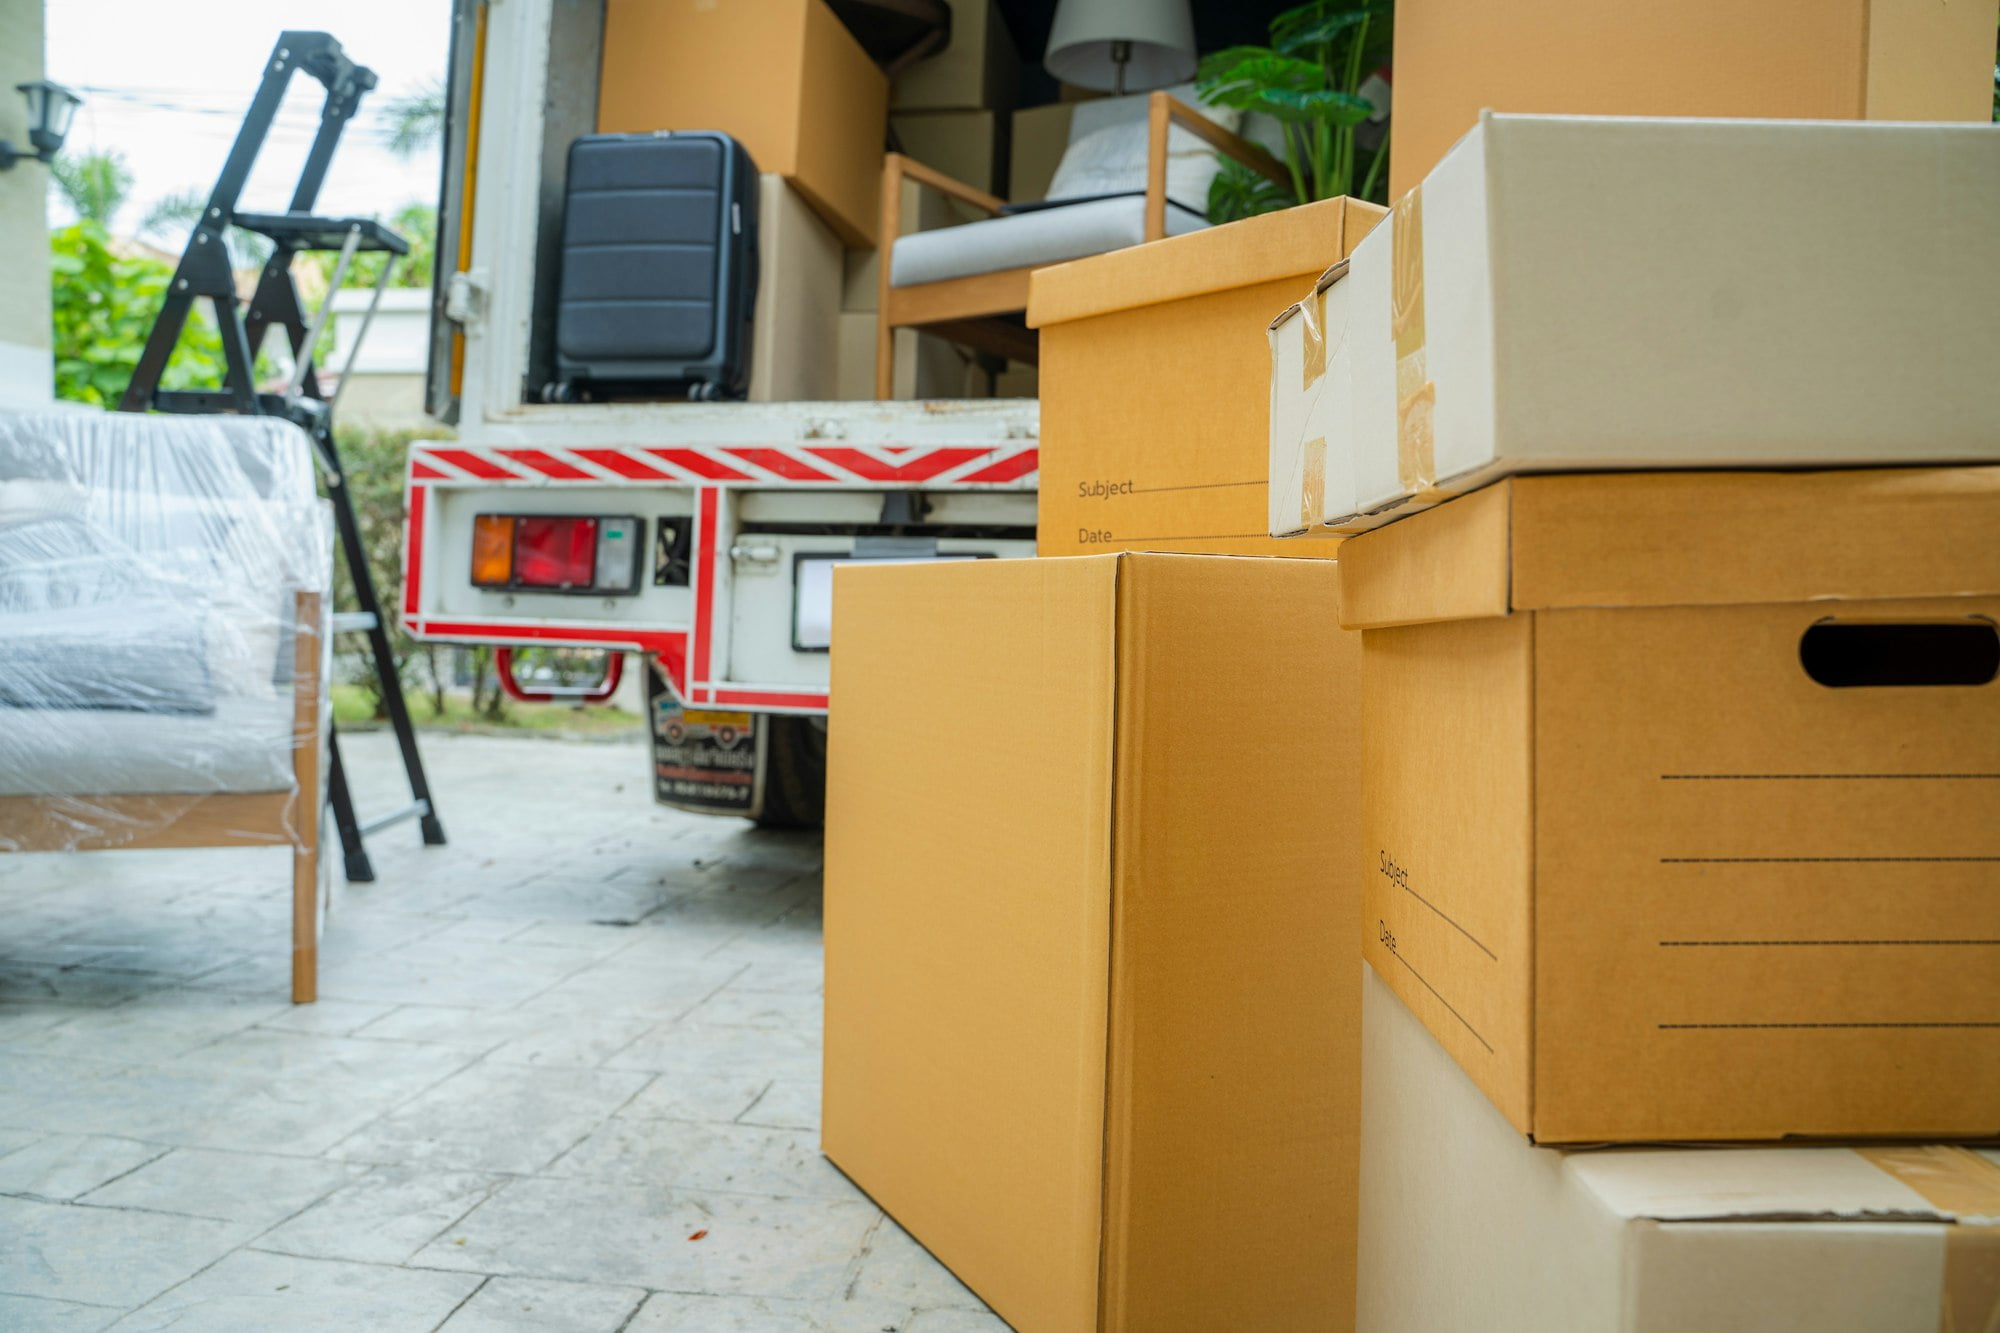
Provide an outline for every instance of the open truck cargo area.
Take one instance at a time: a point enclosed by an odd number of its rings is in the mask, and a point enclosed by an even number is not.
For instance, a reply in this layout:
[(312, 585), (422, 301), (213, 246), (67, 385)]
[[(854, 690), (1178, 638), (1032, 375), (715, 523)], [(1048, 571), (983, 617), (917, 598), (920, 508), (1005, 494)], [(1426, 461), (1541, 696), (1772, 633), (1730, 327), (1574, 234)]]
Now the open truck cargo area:
[[(752, 281), (683, 292), (653, 268), (663, 249), (715, 254), (705, 223), (675, 231), (673, 181), (639, 173), (647, 187), (598, 198), (586, 236), (569, 204), (574, 145), (606, 128), (606, 7), (553, 0), (484, 5), (455, 0), (427, 409), (456, 433), (409, 449), (402, 626), (419, 640), (506, 648), (571, 647), (643, 656), (656, 796), (669, 804), (783, 825), (817, 824), (822, 809), (833, 567), (842, 562), (986, 559), (1034, 554), (1039, 415), (1035, 399), (791, 400), (831, 394), (843, 245), (867, 241), (796, 202), (821, 198), (813, 170), (762, 139), (748, 144), (774, 208), (723, 213), (725, 234), (743, 225)], [(703, 401), (686, 386), (632, 382), (551, 392), (564, 383), (564, 321), (581, 317), (562, 270), (581, 249), (599, 272), (628, 274), (585, 293), (627, 321), (688, 295), (709, 303), (752, 302), (747, 401)], [(648, 132), (722, 129), (670, 123)], [(856, 79), (881, 78), (864, 59)]]

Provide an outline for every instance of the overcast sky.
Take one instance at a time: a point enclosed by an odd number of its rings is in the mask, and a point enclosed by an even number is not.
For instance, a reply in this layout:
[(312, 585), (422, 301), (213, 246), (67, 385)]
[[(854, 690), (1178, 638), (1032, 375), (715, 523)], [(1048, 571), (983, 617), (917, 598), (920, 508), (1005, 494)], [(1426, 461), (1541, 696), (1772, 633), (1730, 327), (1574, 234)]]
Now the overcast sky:
[[(280, 31), (288, 28), (329, 31), (353, 59), (373, 69), (381, 80), (347, 128), (319, 200), (322, 213), (384, 215), (413, 200), (436, 202), (438, 161), (434, 150), (405, 161), (387, 150), (383, 109), (390, 96), (415, 91), (444, 72), (448, 42), (449, 0), (50, 0), (46, 7), (46, 73), (85, 96), (65, 149), (121, 151), (136, 179), (131, 200), (114, 229), (130, 233), (151, 204), (168, 194), (211, 189)], [(317, 121), (324, 91), (312, 79), (297, 75), (242, 201), (246, 209), (281, 210), (287, 201)], [(52, 222), (65, 216), (60, 200), (51, 202)]]

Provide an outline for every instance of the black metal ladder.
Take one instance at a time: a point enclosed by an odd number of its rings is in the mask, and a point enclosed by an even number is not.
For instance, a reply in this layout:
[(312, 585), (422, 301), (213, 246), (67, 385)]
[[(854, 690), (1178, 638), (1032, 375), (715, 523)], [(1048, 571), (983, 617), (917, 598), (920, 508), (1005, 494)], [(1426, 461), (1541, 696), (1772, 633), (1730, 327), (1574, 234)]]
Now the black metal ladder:
[[(335, 731), (330, 734), (329, 793), (349, 881), (374, 879), (363, 836), (393, 823), (416, 818), (427, 846), (447, 841), (428, 787), (380, 602), (370, 571), (331, 424), (340, 389), (328, 400), (313, 361), (316, 339), (355, 254), (372, 251), (388, 254), (374, 294), (378, 303), (395, 258), (408, 253), (408, 242), (373, 219), (316, 215), (314, 209), (334, 148), (363, 95), (377, 84), (374, 72), (349, 60), (330, 33), (288, 30), (281, 33), (241, 129), (185, 250), (119, 410), (277, 416), (294, 422), (309, 434), (333, 509), (345, 562), (360, 610), (333, 616), (334, 631), (366, 633), (374, 670), (410, 785), (411, 803), (363, 824), (357, 818)], [(294, 73), (311, 76), (327, 90), (321, 120), (286, 213), (240, 213), (239, 198)], [(212, 302), (226, 364), (221, 387), (171, 391), (160, 386), (169, 358), (197, 300)], [(249, 302), (239, 302), (226, 237), (231, 226), (269, 238), (273, 246)], [(308, 319), (290, 266), (297, 254), (330, 251), (340, 255), (325, 303)], [(285, 331), (295, 366), (282, 392), (259, 394), (254, 376), (257, 350), (273, 325)], [(376, 308), (371, 302), (363, 333)]]

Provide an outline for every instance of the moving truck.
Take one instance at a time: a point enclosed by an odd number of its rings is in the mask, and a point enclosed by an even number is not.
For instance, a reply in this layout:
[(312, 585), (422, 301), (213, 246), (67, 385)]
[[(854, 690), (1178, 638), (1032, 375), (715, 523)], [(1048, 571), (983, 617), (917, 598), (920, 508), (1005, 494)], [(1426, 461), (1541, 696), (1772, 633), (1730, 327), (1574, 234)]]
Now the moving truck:
[(1034, 551), (1039, 406), (1031, 400), (699, 402), (667, 398), (554, 402), (553, 316), (568, 146), (595, 130), (604, 6), (575, 0), (456, 0), (426, 408), (456, 436), (411, 445), (402, 623), (419, 641), (498, 645), (503, 684), (534, 697), (511, 673), (511, 650), (556, 646), (635, 654), (644, 663), (657, 800), (780, 826), (816, 823), (823, 796), (832, 569), (843, 561), (1026, 557)]

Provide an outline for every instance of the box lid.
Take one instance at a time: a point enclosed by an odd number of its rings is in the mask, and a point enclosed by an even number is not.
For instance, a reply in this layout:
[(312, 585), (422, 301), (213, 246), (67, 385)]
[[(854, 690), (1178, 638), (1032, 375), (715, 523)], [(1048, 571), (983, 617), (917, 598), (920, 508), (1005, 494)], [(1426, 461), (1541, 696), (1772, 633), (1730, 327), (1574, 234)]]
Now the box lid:
[(1027, 323), (1035, 328), (1287, 278), (1301, 278), (1299, 297), (1307, 293), (1306, 277), (1321, 272), (1330, 259), (1342, 258), (1386, 210), (1375, 205), (1343, 196), (1037, 270), (1031, 276)]
[(1507, 615), (1512, 611), (1590, 606), (1705, 605), (1991, 595), (2000, 591), (2000, 466), (1800, 472), (1618, 473), (1513, 477), (1349, 540), (1342, 549), (1342, 623), (1349, 629)]
[(1662, 1221), (1909, 1220), (2000, 1227), (2000, 1166), (1967, 1148), (1940, 1144), (1862, 1148), (1789, 1146), (1769, 1148), (1658, 1149), (1572, 1152), (1566, 1157), (1566, 1167), (1618, 1218)]

